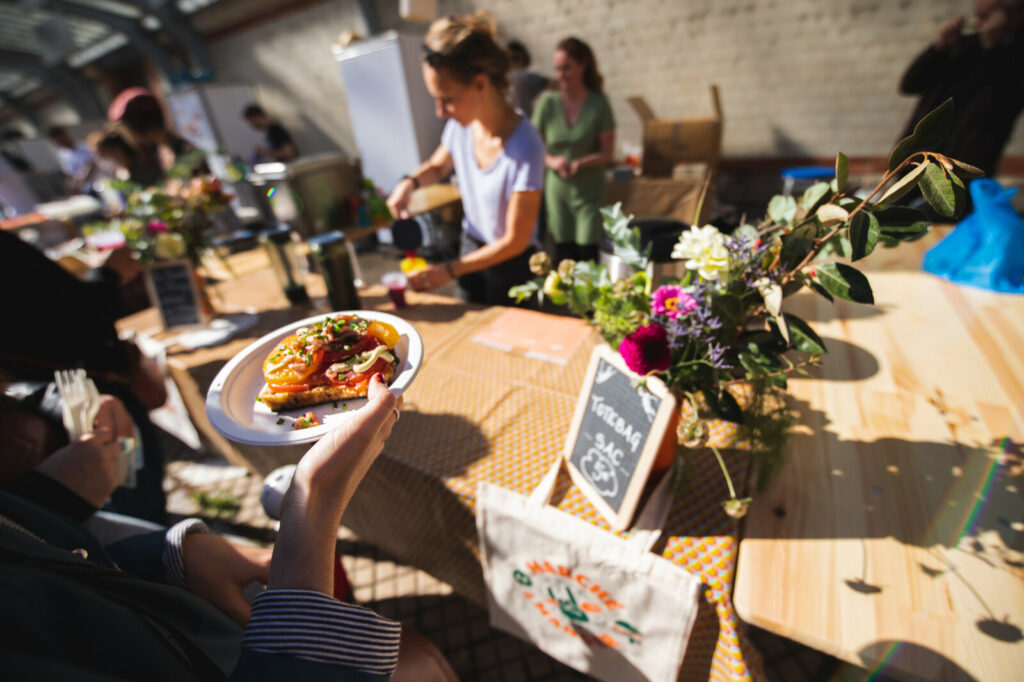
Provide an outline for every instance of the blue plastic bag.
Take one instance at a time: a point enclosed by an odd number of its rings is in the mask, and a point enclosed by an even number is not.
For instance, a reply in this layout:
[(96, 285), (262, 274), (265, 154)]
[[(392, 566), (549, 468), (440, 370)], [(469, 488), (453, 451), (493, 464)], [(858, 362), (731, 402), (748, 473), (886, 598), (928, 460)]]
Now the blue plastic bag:
[(1010, 199), (1018, 192), (1016, 188), (1004, 189), (997, 181), (984, 178), (973, 181), (969, 187), (975, 211), (959, 223), (950, 234), (926, 253), (922, 266), (924, 270), (953, 282), (1006, 293), (1024, 293), (1024, 221), (1011, 206)]

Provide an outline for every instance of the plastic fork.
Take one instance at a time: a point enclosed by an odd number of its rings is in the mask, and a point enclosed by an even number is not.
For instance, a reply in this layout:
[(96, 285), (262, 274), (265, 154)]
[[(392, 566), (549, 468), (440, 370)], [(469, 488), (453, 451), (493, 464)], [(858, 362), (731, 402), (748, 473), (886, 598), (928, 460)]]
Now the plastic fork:
[(73, 370), (59, 370), (54, 373), (56, 384), (64, 402), (62, 413), (63, 422), (71, 440), (76, 440), (85, 434), (92, 432), (93, 422), (98, 408), (97, 399), (99, 394), (92, 380), (87, 377), (85, 371), (80, 369)]

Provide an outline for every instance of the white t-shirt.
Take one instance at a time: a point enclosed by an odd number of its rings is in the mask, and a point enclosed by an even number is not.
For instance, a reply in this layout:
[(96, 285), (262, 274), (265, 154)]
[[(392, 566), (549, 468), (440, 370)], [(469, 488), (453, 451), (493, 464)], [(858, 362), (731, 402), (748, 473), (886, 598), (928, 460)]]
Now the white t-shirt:
[[(494, 242), (505, 233), (507, 208), (512, 194), (519, 191), (542, 191), (544, 178), (544, 145), (540, 135), (525, 116), (505, 143), (503, 151), (488, 169), (481, 169), (476, 161), (471, 128), (462, 126), (452, 119), (448, 121), (442, 134), (441, 143), (452, 157), (461, 195), (464, 212), (463, 227), (471, 236), (485, 243)], [(536, 243), (536, 225), (532, 239)]]

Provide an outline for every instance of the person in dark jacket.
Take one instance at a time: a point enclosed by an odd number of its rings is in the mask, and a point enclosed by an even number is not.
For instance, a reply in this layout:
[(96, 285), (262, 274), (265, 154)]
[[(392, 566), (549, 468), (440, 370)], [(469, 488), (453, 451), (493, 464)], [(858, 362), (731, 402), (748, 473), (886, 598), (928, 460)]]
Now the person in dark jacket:
[(902, 137), (909, 136), (922, 117), (952, 97), (954, 110), (952, 127), (947, 138), (935, 151), (976, 166), (988, 176), (992, 175), (1024, 104), (1024, 3), (1019, 0), (976, 0), (972, 31), (968, 32), (968, 21), (961, 15), (943, 25), (935, 42), (916, 58), (906, 71), (900, 84), (900, 93), (919, 96), (919, 101)]
[[(402, 399), (390, 393), (379, 373), (370, 383), (368, 402), (353, 418), (321, 439), (301, 460), (282, 504), (280, 533), (268, 569), (264, 552), (248, 551), (206, 532), (204, 524), (190, 519), (165, 531), (138, 535), (106, 548), (79, 524), (34, 500), (31, 489), (21, 495), (0, 491), (0, 599), (4, 604), (4, 618), (0, 620), (0, 666), (6, 679), (276, 680), (281, 679), (364, 681), (389, 679), (398, 661), (400, 626), (361, 606), (339, 602), (332, 598), (334, 549), (338, 524), (346, 505), (398, 419)], [(269, 586), (251, 604), (240, 602), (241, 588), (255, 579)], [(141, 575), (122, 570), (128, 564)]]

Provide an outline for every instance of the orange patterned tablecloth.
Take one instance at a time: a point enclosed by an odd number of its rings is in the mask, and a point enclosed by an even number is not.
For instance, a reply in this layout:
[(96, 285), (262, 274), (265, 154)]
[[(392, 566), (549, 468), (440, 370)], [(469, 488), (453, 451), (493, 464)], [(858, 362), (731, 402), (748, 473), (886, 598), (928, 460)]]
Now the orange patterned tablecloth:
[[(561, 451), (596, 335), (583, 342), (565, 366), (473, 342), (472, 336), (492, 322), (505, 309), (471, 306), (443, 297), (409, 293), (413, 305), (398, 312), (415, 326), (425, 341), (425, 360), (418, 376), (406, 393), (403, 413), (384, 449), (353, 499), (343, 520), (346, 526), (399, 559), (426, 570), (478, 604), (486, 604), (474, 516), (476, 485), (486, 480), (523, 494), (532, 490)], [(729, 495), (714, 456), (696, 454), (689, 460), (687, 490), (676, 501), (656, 551), (702, 579), (706, 587), (680, 676), (684, 680), (764, 679), (762, 660), (750, 643), (732, 605), (731, 594), (738, 547), (738, 522), (724, 514), (718, 502)], [(232, 458), (263, 474), (300, 458), (304, 448), (257, 448), (215, 439), (199, 402), (220, 366), (250, 340), (284, 323), (277, 300), (271, 295), (259, 326), (221, 348), (172, 354), (171, 369), (200, 431)], [(610, 528), (563, 471), (552, 500), (559, 508), (606, 529)], [(230, 284), (255, 299), (253, 292), (274, 282), (266, 273), (254, 273)], [(390, 309), (382, 288), (361, 291), (365, 308)], [(725, 454), (733, 480), (746, 480), (745, 458)], [(295, 320), (313, 313), (304, 309), (294, 311)]]

